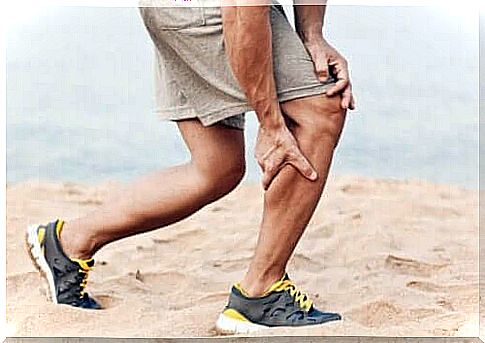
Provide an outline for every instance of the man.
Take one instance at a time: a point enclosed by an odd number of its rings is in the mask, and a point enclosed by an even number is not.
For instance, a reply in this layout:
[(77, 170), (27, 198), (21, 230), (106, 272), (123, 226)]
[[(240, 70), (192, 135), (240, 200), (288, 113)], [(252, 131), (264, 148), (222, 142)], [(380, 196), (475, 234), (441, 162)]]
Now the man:
[(207, 5), (210, 0), (193, 0), (189, 3), (171, 0), (147, 0), (140, 9), (146, 27), (156, 47), (159, 113), (163, 118), (175, 121), (191, 153), (190, 162), (145, 176), (123, 191), (123, 195), (114, 199), (87, 216), (68, 222), (57, 220), (46, 225), (35, 225), (28, 228), (27, 239), (32, 259), (48, 280), (53, 302), (91, 309), (99, 309), (100, 305), (85, 292), (88, 273), (94, 263), (93, 256), (100, 248), (113, 241), (165, 226), (181, 220), (232, 191), (242, 179), (245, 170), (243, 129), (245, 112), (255, 110), (259, 125), (255, 155), (263, 171), (262, 183), (265, 190), (264, 208), (259, 237), (253, 258), (243, 279), (232, 287), (228, 303), (216, 324), (219, 331), (225, 333), (244, 333), (267, 327), (312, 325), (340, 319), (340, 314), (318, 311), (308, 297), (297, 289), (286, 273), (286, 265), (313, 213), (323, 190), (335, 148), (344, 124), (346, 110), (355, 108), (345, 59), (325, 41), (322, 32), (325, 4), (294, 6), (296, 33), (291, 27), (281, 6), (275, 4), (229, 1), (222, 6)]

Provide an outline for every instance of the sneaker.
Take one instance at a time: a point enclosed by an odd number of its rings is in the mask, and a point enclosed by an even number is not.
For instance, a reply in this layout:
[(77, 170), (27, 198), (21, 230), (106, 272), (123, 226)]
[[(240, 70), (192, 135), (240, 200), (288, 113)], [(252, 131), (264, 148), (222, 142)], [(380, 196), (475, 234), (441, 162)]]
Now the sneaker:
[(248, 297), (239, 284), (235, 284), (232, 288), (228, 303), (224, 310), (220, 315), (216, 323), (216, 330), (221, 334), (244, 334), (272, 327), (293, 327), (323, 324), (332, 321), (341, 320), (341, 315), (337, 313), (324, 312), (317, 310), (307, 295), (300, 292), (289, 278), (286, 273), (283, 278), (274, 283), (261, 297)]
[(94, 259), (85, 260), (70, 258), (63, 252), (59, 240), (59, 236), (64, 223), (61, 219), (46, 225), (30, 226), (27, 231), (26, 237), (27, 247), (31, 258), (35, 266), (48, 281), (49, 290), (51, 300), (57, 304), (64, 304), (87, 309), (99, 309), (102, 307), (84, 291), (87, 283), (88, 274), (94, 265)]

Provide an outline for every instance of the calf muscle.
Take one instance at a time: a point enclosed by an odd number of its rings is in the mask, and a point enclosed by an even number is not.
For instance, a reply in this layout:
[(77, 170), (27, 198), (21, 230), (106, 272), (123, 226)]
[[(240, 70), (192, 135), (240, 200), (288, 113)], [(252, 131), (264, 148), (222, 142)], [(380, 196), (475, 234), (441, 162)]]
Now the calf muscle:
[(250, 295), (259, 295), (265, 291), (268, 286), (283, 275), (288, 261), (304, 231), (318, 203), (325, 185), (335, 148), (344, 124), (345, 113), (339, 106), (339, 101), (330, 100), (324, 95), (290, 101), (281, 105), (285, 114), (294, 123), (291, 128), (301, 150), (308, 158), (317, 171), (319, 176), (317, 180), (313, 182), (306, 179), (291, 166), (285, 166), (274, 180), (270, 188), (265, 194), (263, 218), (261, 225), (261, 229), (255, 253), (247, 274), (241, 284)]

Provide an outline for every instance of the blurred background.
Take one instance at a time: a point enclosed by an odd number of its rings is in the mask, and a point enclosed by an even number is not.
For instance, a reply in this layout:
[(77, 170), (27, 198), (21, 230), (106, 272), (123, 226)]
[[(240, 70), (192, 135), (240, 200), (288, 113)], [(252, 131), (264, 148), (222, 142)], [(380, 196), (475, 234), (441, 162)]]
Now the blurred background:
[[(7, 37), (7, 179), (9, 183), (30, 179), (47, 179), (96, 183), (108, 179), (129, 180), (148, 171), (182, 162), (189, 156), (174, 123), (160, 122), (153, 112), (153, 47), (136, 8), (74, 7), (44, 7), (10, 14), (18, 19), (9, 27)], [(333, 165), (334, 173), (398, 179), (412, 178), (459, 185), (469, 188), (478, 188), (478, 13), (472, 10), (431, 7), (394, 7), (330, 6), (326, 18), (325, 36), (349, 61), (358, 109), (350, 113)], [(248, 113), (246, 130), (248, 169), (246, 181), (259, 182), (259, 168), (252, 157), (257, 126), (254, 113)], [(291, 7), (287, 7), (288, 16), (292, 18)]]

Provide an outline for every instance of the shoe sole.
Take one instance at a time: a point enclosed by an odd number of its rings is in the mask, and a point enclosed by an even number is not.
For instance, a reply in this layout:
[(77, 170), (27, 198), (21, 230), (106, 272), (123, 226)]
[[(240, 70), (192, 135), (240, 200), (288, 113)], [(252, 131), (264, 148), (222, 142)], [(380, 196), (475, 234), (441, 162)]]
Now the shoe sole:
[(37, 231), (38, 225), (32, 225), (28, 227), (25, 239), (29, 255), (33, 263), (36, 268), (47, 282), (49, 291), (48, 296), (49, 300), (57, 305), (56, 290), (52, 273), (48, 265), (41, 248), (40, 244), (38, 240)]
[[(271, 328), (264, 325), (252, 323), (253, 322), (239, 320), (232, 318), (228, 316), (223, 313), (222, 312), (219, 316), (215, 326), (217, 333), (221, 335), (246, 334), (248, 334), (267, 329)], [(328, 325), (329, 323), (334, 322), (342, 321), (342, 318), (338, 320), (333, 320), (326, 322), (318, 324), (313, 324), (312, 326)], [(282, 327), (291, 328), (295, 326), (280, 326)]]
[(251, 333), (269, 328), (269, 327), (262, 325), (257, 324), (247, 321), (243, 321), (228, 317), (223, 313), (221, 313), (218, 318), (216, 322), (216, 330), (219, 334), (223, 335), (240, 334), (246, 334)]

